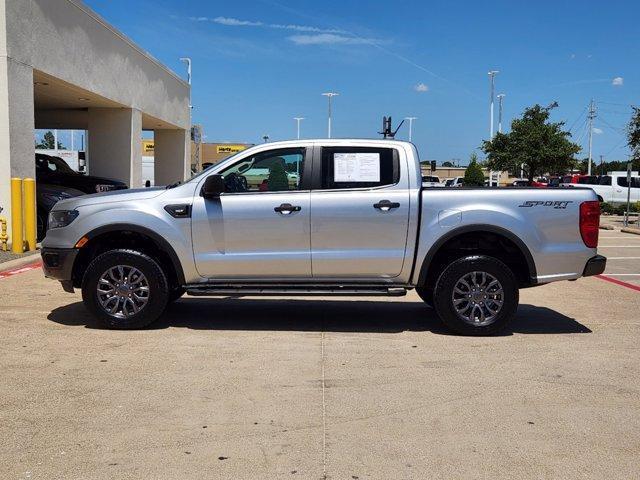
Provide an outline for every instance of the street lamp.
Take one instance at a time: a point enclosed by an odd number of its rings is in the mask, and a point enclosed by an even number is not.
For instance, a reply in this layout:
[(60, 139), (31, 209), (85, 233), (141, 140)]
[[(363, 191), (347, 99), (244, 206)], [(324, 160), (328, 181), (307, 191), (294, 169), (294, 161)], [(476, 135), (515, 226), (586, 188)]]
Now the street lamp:
[(297, 139), (300, 139), (300, 125), (301, 121), (305, 119), (304, 117), (294, 117), (294, 120), (296, 120), (297, 126)]
[(502, 134), (502, 127), (503, 107), (503, 99), (506, 95), (502, 93), (497, 95), (499, 105), (498, 124), (498, 132)]
[[(492, 70), (488, 72), (490, 79), (490, 136), (489, 141), (493, 140), (494, 116), (494, 100), (495, 80), (495, 76), (500, 72), (496, 70)], [(489, 171), (489, 186), (493, 186), (493, 171)]]
[(327, 93), (322, 93), (323, 96), (327, 96), (328, 100), (328, 138), (331, 138), (331, 130), (332, 114), (331, 101), (332, 97), (340, 95), (338, 94), (340, 93), (332, 92), (325, 92)]
[(413, 141), (412, 140), (412, 129), (413, 121), (417, 119), (417, 117), (404, 117), (406, 118), (404, 119), (409, 121), (409, 142)]
[(493, 139), (494, 117), (494, 100), (495, 80), (495, 76), (500, 72), (496, 70), (490, 70), (488, 74), (490, 78), (490, 136), (489, 140)]

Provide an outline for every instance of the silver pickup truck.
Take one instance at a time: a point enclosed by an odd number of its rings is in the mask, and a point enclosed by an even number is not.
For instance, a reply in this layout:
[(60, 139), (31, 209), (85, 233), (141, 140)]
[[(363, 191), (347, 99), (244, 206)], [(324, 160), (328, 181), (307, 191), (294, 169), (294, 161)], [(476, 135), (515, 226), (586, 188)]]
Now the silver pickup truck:
[(59, 280), (66, 292), (81, 287), (84, 305), (109, 328), (141, 328), (159, 318), (168, 303), (185, 294), (229, 296), (288, 295), (404, 295), (413, 288), (452, 330), (463, 334), (488, 335), (502, 329), (516, 314), (520, 288), (603, 273), (607, 259), (597, 254), (599, 206), (593, 190), (524, 188), (435, 189), (423, 188), (417, 151), (412, 143), (386, 140), (325, 139), (261, 144), (239, 153), (182, 183), (160, 188), (118, 191), (79, 197), (58, 202), (51, 213), (42, 251), (45, 276)]

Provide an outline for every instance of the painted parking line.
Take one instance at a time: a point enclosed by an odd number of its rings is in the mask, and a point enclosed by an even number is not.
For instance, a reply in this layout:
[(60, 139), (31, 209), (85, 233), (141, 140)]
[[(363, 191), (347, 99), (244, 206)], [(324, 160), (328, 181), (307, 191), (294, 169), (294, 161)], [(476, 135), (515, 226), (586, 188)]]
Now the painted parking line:
[(7, 278), (18, 274), (23, 273), (37, 269), (42, 266), (42, 261), (38, 261), (18, 268), (0, 271), (0, 279)]
[(621, 286), (637, 291), (640, 291), (640, 286), (629, 283), (610, 277), (606, 275), (596, 275), (596, 278)]
[(609, 260), (635, 260), (640, 259), (640, 257), (606, 257), (608, 261)]

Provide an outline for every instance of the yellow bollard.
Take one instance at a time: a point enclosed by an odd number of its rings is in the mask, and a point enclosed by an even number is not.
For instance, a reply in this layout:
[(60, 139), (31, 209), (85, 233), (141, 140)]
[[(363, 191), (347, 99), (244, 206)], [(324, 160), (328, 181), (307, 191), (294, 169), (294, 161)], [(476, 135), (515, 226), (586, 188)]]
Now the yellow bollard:
[(26, 178), (23, 180), (24, 190), (24, 213), (25, 230), (26, 251), (36, 251), (37, 233), (36, 206), (36, 181), (32, 178)]
[(23, 236), (22, 200), (22, 179), (18, 178), (11, 178), (11, 208), (12, 226), (11, 230), (12, 250), (13, 253), (24, 253)]

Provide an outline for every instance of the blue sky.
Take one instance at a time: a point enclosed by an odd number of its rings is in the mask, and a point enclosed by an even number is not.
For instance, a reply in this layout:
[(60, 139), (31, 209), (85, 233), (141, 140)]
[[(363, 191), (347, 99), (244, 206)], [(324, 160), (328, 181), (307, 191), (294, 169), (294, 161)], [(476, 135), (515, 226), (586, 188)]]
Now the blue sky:
[[(594, 129), (594, 158), (623, 159), (629, 153), (621, 131), (629, 117), (629, 104), (640, 104), (640, 2), (633, 1), (457, 1), (300, 1), (108, 0), (85, 0), (88, 5), (172, 70), (184, 76), (181, 55), (193, 58), (193, 120), (204, 125), (206, 141), (260, 142), (266, 132), (274, 140), (295, 138), (295, 116), (303, 116), (302, 137), (326, 136), (326, 90), (341, 93), (334, 101), (333, 134), (337, 137), (375, 137), (383, 115), (392, 115), (396, 124), (405, 116), (415, 116), (413, 138), (423, 159), (449, 160), (457, 157), (463, 164), (489, 134), (489, 87), (487, 70), (497, 69), (496, 93), (505, 93), (504, 128), (528, 105), (560, 102), (552, 117), (573, 126), (574, 139), (586, 147), (585, 108), (593, 97), (599, 110)], [(407, 138), (406, 123), (397, 138)]]

